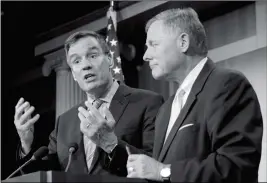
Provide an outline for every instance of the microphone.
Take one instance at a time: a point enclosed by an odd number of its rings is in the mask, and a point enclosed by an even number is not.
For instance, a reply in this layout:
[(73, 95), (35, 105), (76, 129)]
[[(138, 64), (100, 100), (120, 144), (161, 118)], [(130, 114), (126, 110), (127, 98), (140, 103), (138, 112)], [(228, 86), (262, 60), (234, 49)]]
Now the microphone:
[(35, 160), (41, 159), (42, 158), (48, 154), (49, 152), (48, 148), (45, 146), (40, 147), (36, 152), (35, 150), (35, 152), (31, 158), (21, 166), (17, 169), (10, 175), (5, 179), (7, 179), (11, 178), (13, 176), (20, 170), (31, 162)]
[(71, 143), (69, 147), (69, 152), (68, 163), (65, 169), (65, 172), (67, 172), (70, 166), (72, 159), (72, 154), (73, 154), (77, 151), (78, 147), (78, 144), (76, 143)]

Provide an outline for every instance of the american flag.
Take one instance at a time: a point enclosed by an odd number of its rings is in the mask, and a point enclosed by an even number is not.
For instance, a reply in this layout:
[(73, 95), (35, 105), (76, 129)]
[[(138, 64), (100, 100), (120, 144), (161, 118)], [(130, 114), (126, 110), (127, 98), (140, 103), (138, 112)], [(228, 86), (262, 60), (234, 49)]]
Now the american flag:
[(111, 15), (108, 20), (107, 30), (107, 34), (106, 41), (109, 45), (110, 50), (109, 51), (110, 54), (112, 59), (112, 63), (110, 67), (111, 69), (112, 75), (114, 79), (120, 82), (124, 82), (124, 77), (121, 66), (121, 61), (119, 48), (119, 44), (116, 33), (113, 20), (112, 21)]

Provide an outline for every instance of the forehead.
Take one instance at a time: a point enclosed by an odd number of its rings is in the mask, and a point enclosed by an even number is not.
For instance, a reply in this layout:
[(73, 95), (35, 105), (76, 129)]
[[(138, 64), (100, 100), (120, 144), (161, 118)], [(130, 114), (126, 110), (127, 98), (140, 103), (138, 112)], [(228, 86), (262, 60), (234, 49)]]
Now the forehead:
[(70, 45), (70, 47), (68, 53), (69, 56), (75, 54), (84, 53), (82, 52), (93, 50), (102, 51), (102, 49), (98, 41), (93, 37), (88, 37), (90, 36), (86, 37), (80, 39), (74, 43)]
[(166, 30), (163, 30), (167, 28), (163, 25), (163, 21), (162, 20), (158, 20), (154, 22), (150, 25), (150, 26), (147, 32), (147, 40), (154, 40), (166, 38), (168, 35)]

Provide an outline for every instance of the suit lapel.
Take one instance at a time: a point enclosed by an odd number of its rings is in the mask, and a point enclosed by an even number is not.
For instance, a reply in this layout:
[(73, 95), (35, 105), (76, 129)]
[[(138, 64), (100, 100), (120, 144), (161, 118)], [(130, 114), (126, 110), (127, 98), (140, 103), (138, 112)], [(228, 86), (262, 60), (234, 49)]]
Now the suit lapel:
[[(88, 169), (87, 165), (85, 152), (84, 145), (83, 135), (84, 134), (80, 133), (80, 141), (79, 148), (75, 154), (77, 154), (77, 160), (79, 161), (76, 161), (77, 165), (73, 166), (76, 170), (76, 167), (81, 166), (83, 169), (83, 173), (89, 174), (88, 173)], [(77, 170), (74, 171), (77, 172)]]
[[(128, 98), (125, 96), (128, 96), (130, 93), (130, 88), (125, 85), (121, 84), (115, 94), (112, 100), (109, 108), (113, 116), (115, 121), (116, 121), (116, 125), (115, 125), (116, 127), (122, 114), (129, 102)], [(99, 160), (102, 149), (98, 147), (96, 147), (96, 148), (91, 165), (90, 170), (89, 168), (89, 173), (91, 173), (96, 166)]]
[[(178, 117), (169, 134), (164, 145), (163, 146), (162, 151), (161, 151), (158, 159), (159, 161), (163, 161), (164, 158), (174, 138), (178, 131), (178, 130), (183, 123), (186, 117), (191, 110), (195, 103), (197, 99), (197, 96), (204, 86), (205, 83), (208, 77), (212, 71), (215, 67), (214, 63), (209, 59), (208, 59), (202, 70), (194, 83), (190, 93), (187, 100)], [(163, 141), (165, 137), (164, 135), (163, 139)]]
[(102, 149), (99, 147), (97, 145), (94, 153), (93, 159), (91, 163), (91, 165), (89, 169), (89, 171), (88, 168), (87, 167), (88, 172), (90, 173), (88, 174), (91, 174), (94, 168), (95, 168), (98, 161), (99, 157), (100, 154)]
[[(73, 155), (73, 157), (72, 157), (74, 161), (72, 161), (70, 168), (74, 169), (76, 169), (71, 172), (79, 172), (88, 173), (88, 170), (85, 155), (84, 144), (83, 139), (83, 135), (80, 130), (80, 121), (78, 117), (78, 115), (73, 122), (73, 129), (74, 129), (72, 134), (70, 135), (74, 138), (72, 138), (72, 142), (68, 142), (71, 143), (75, 142), (79, 145), (77, 150)], [(84, 102), (79, 105), (85, 107)], [(76, 113), (75, 115), (77, 115)]]
[(119, 121), (125, 109), (129, 102), (129, 99), (126, 97), (131, 94), (130, 89), (130, 88), (125, 85), (121, 84), (118, 89), (113, 98), (110, 105), (110, 108), (109, 108), (116, 122), (116, 126), (115, 124), (116, 127), (117, 125), (120, 121)]
[[(162, 149), (168, 125), (168, 122), (170, 118), (170, 114), (171, 110), (172, 102), (174, 98), (174, 95), (168, 99), (161, 108), (161, 109), (156, 119), (155, 124), (155, 136), (153, 152), (153, 156), (156, 160), (157, 159), (161, 150)], [(161, 122), (163, 123), (158, 125), (156, 124), (161, 123)]]
[[(159, 161), (162, 161), (163, 158), (169, 148), (170, 145), (177, 132), (184, 120), (195, 100), (195, 97), (193, 93), (191, 93), (188, 97), (187, 101), (185, 105), (180, 112), (180, 113), (173, 126), (169, 134), (163, 147), (159, 157)], [(164, 142), (165, 137), (164, 135), (163, 140)]]

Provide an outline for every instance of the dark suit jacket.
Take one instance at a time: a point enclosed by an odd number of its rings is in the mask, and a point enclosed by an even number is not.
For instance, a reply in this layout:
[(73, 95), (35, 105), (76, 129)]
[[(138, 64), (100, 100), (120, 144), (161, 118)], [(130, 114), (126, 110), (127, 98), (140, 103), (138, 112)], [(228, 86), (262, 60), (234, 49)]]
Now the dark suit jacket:
[(171, 182), (233, 182), (256, 182), (258, 175), (258, 169), (261, 156), (261, 144), (263, 129), (263, 123), (260, 108), (257, 97), (250, 83), (241, 73), (216, 67), (212, 61), (208, 60), (193, 86), (185, 105), (181, 111), (164, 145), (163, 144), (170, 116), (171, 107), (174, 96), (170, 97), (163, 105), (160, 110), (155, 122), (155, 140), (154, 144), (153, 157), (157, 160), (166, 164), (171, 164)]
[[(127, 158), (127, 153), (125, 149), (125, 145), (128, 144), (132, 149), (136, 148), (144, 153), (152, 155), (154, 136), (154, 121), (158, 111), (163, 102), (163, 98), (159, 95), (153, 92), (140, 89), (131, 88), (125, 85), (120, 85), (112, 100), (110, 106), (110, 110), (116, 122), (115, 131), (119, 141), (117, 146), (112, 154), (111, 162), (106, 154), (102, 149), (98, 148), (96, 149), (91, 167), (89, 171), (88, 170), (86, 162), (84, 149), (83, 136), (80, 130), (80, 121), (78, 117), (78, 106), (85, 106), (84, 102), (74, 107), (59, 117), (57, 123), (55, 130), (51, 133), (49, 146), (48, 146), (50, 153), (46, 161), (39, 162), (35, 162), (35, 167), (37, 163), (42, 170), (52, 169), (55, 170), (63, 170), (66, 168), (68, 160), (68, 148), (71, 143), (77, 143), (79, 146), (78, 150), (73, 155), (71, 164), (69, 168), (68, 172), (81, 174), (82, 173), (98, 174), (105, 175), (110, 173), (125, 177), (127, 174), (126, 166)], [(33, 151), (38, 148), (33, 148), (32, 152), (24, 159), (24, 161), (31, 156)]]

